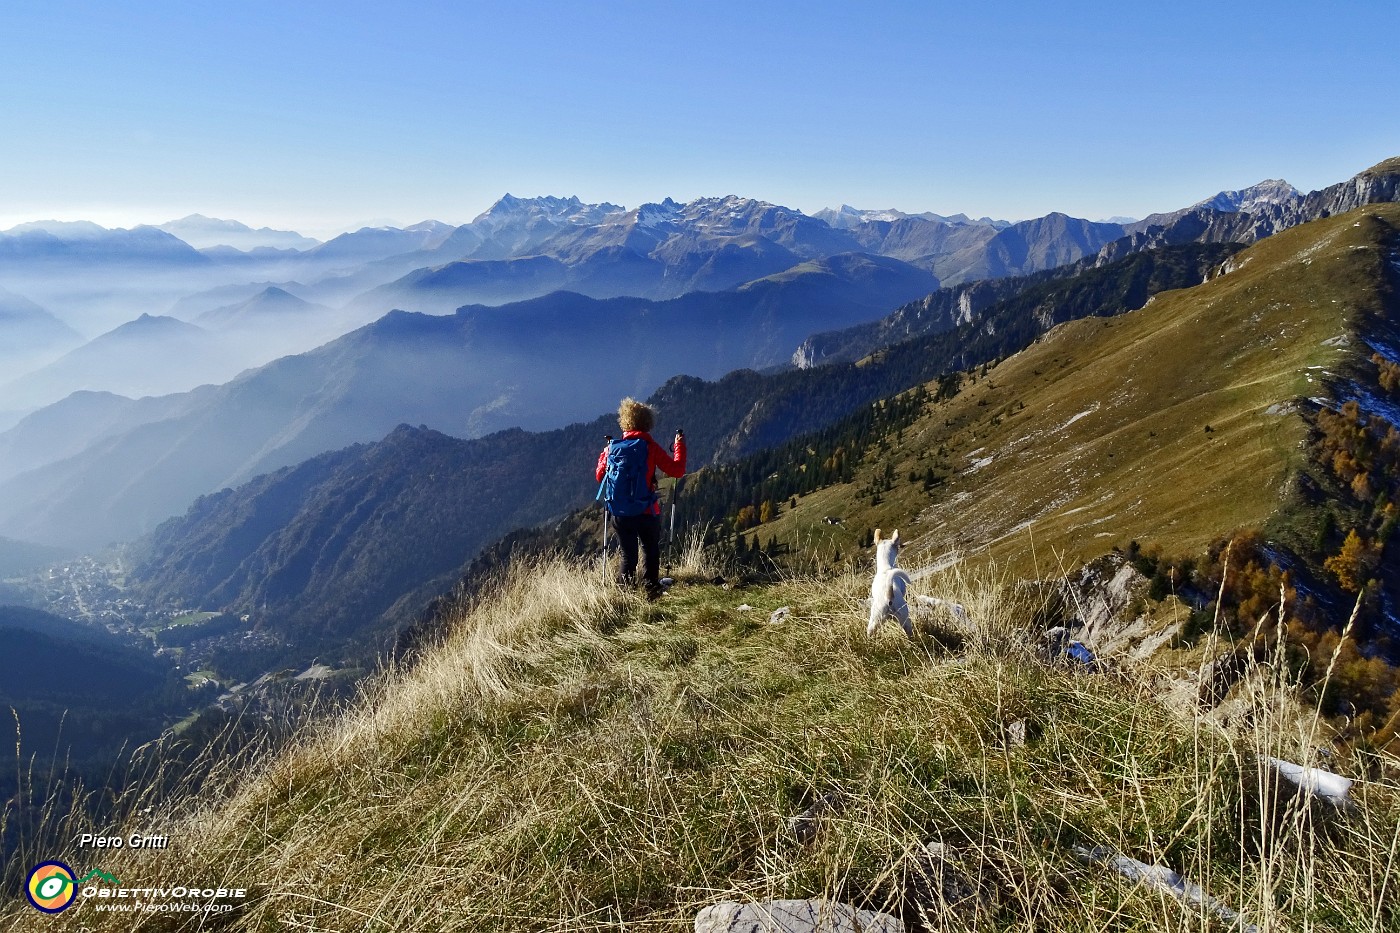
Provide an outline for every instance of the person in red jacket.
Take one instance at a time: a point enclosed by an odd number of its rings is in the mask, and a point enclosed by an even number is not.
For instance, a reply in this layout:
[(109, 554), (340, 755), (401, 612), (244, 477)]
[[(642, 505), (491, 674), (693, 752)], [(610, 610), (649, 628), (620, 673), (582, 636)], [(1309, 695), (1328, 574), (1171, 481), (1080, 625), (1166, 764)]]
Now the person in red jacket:
[[(623, 555), (620, 580), (624, 585), (634, 585), (637, 567), (639, 543), (644, 557), (644, 583), (647, 597), (654, 600), (661, 595), (659, 571), (660, 562), (661, 506), (658, 498), (642, 515), (616, 516), (614, 520)], [(683, 432), (678, 429), (669, 455), (649, 434), (655, 423), (655, 414), (648, 406), (629, 397), (622, 400), (618, 413), (623, 439), (642, 438), (647, 442), (648, 456), (646, 476), (653, 495), (657, 487), (657, 469), (676, 479), (684, 475), (686, 466), (686, 446)], [(609, 449), (605, 446), (598, 459), (594, 478), (601, 483), (606, 473)]]

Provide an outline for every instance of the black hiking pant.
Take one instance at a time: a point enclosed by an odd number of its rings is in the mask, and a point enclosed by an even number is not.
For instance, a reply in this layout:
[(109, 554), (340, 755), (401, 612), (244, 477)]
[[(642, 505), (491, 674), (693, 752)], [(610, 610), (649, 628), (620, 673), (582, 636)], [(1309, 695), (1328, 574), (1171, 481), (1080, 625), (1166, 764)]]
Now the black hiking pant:
[(661, 519), (659, 515), (645, 514), (613, 517), (622, 552), (621, 581), (627, 585), (635, 584), (638, 559), (639, 542), (645, 563), (644, 583), (649, 595), (660, 593), (660, 579), (659, 575), (660, 555)]

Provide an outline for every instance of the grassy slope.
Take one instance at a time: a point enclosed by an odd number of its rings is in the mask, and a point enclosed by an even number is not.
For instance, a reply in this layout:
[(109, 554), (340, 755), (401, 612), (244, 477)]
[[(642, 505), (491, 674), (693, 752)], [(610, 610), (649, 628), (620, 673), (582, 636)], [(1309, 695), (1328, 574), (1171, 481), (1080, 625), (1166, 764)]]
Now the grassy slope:
[[(1386, 205), (1295, 228), (1257, 244), (1233, 260), (1234, 271), (1195, 288), (1161, 294), (1143, 310), (1111, 319), (1088, 319), (1065, 324), (966, 387), (955, 400), (935, 407), (882, 459), (895, 467), (896, 484), (876, 506), (856, 492), (865, 480), (815, 493), (758, 535), (850, 552), (863, 528), (906, 526), (917, 566), (953, 552), (994, 557), (1029, 577), (1073, 567), (1131, 539), (1159, 542), (1170, 552), (1194, 553), (1222, 532), (1275, 519), (1301, 464), (1308, 427), (1295, 403), (1325, 393), (1324, 374), (1345, 369), (1359, 344), (1332, 340), (1354, 332), (1359, 314), (1379, 309), (1387, 242), (1400, 222), (1400, 206)], [(950, 476), (929, 494), (906, 478), (931, 466)], [(826, 515), (844, 516), (845, 526), (823, 525)]]
[[(1400, 813), (1394, 780), (1358, 785), (1359, 815), (1339, 832), (1313, 833), (1336, 818), (1317, 810), (1274, 837), (1260, 791), (1259, 753), (1296, 757), (1317, 740), (1286, 729), (1266, 729), (1279, 705), (1260, 697), (1255, 745), (1176, 717), (1155, 701), (1149, 688), (1117, 675), (1087, 675), (1037, 662), (1020, 630), (1027, 609), (977, 584), (953, 594), (967, 603), (977, 628), (963, 635), (938, 626), (913, 644), (893, 630), (866, 639), (856, 578), (732, 591), (693, 582), (653, 607), (599, 584), (595, 573), (557, 564), (519, 572), (501, 593), (460, 614), (450, 636), (410, 672), (389, 674), (354, 709), (314, 730), (223, 799), (210, 793), (185, 804), (166, 851), (104, 853), (101, 864), (131, 887), (173, 882), (248, 887), (255, 898), (217, 929), (422, 931), (691, 929), (696, 910), (719, 899), (827, 895), (890, 908), (900, 861), (932, 837), (953, 846), (996, 904), (976, 929), (1130, 931), (1191, 929), (1178, 903), (1090, 868), (1074, 856), (1073, 845), (1107, 846), (1178, 869), (1257, 921), (1316, 922), (1345, 933), (1395, 928), (1395, 906), (1375, 906), (1395, 880), (1393, 827)], [(198, 929), (198, 917), (103, 915), (86, 903), (65, 919), (99, 931)], [(794, 841), (786, 820), (829, 791), (844, 801), (806, 845)], [(35, 914), (19, 905), (0, 912), (0, 930), (34, 929)], [(1007, 739), (1016, 721), (1027, 723), (1026, 745)], [(781, 624), (766, 621), (779, 604), (794, 610)], [(68, 853), (85, 872), (91, 854)]]

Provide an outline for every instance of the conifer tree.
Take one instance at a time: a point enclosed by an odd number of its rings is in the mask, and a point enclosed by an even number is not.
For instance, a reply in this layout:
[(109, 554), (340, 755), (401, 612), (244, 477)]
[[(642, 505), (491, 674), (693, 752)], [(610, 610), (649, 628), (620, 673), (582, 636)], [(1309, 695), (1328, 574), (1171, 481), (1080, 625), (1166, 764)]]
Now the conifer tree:
[(1354, 527), (1348, 534), (1339, 553), (1324, 562), (1324, 568), (1335, 575), (1343, 589), (1355, 593), (1360, 591), (1362, 587), (1374, 574), (1379, 555), (1375, 547), (1358, 534)]

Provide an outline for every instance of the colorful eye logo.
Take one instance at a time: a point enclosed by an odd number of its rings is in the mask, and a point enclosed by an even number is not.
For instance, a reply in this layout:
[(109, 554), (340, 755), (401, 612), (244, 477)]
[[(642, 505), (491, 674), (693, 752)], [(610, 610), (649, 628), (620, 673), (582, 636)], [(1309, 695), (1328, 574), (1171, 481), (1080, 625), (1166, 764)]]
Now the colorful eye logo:
[(56, 861), (40, 863), (29, 873), (26, 883), (26, 896), (33, 907), (40, 911), (52, 914), (61, 912), (72, 904), (76, 897), (77, 891), (74, 874), (71, 868), (64, 863)]

